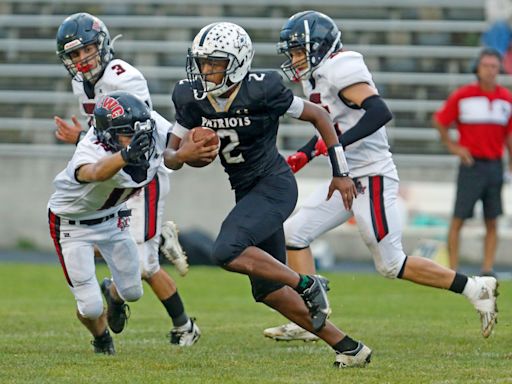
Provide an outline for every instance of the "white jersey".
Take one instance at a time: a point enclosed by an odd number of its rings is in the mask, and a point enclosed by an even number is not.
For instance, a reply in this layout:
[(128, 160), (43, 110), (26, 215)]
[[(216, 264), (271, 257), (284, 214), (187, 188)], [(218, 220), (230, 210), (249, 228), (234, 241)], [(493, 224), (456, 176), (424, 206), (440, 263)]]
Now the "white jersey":
[(125, 61), (118, 59), (113, 59), (106, 67), (104, 73), (94, 85), (94, 94), (87, 94), (84, 88), (84, 84), (81, 79), (81, 74), (78, 74), (72, 81), (73, 92), (79, 99), (80, 107), (83, 114), (89, 117), (93, 116), (93, 112), (95, 105), (95, 101), (107, 93), (120, 90), (129, 92), (134, 94), (142, 100), (152, 109), (152, 105), (146, 79), (140, 71)]
[[(349, 51), (340, 51), (330, 57), (313, 72), (314, 89), (310, 81), (303, 81), (302, 83), (305, 94), (311, 102), (321, 105), (329, 112), (334, 123), (341, 133), (345, 132), (352, 128), (365, 113), (363, 109), (345, 104), (339, 96), (340, 91), (352, 85), (359, 83), (366, 83), (376, 89), (370, 73), (360, 53)], [(385, 175), (391, 178), (398, 180), (397, 172), (390, 152), (385, 125), (372, 134), (346, 147), (345, 154), (350, 171), (351, 177), (357, 177), (373, 175)]]
[(82, 165), (95, 163), (105, 157), (113, 153), (98, 141), (93, 128), (90, 128), (85, 137), (79, 142), (72, 158), (65, 169), (57, 175), (54, 181), (56, 191), (51, 197), (47, 207), (55, 214), (67, 218), (93, 219), (106, 216), (119, 210), (124, 207), (124, 202), (153, 179), (162, 163), (163, 159), (163, 152), (167, 145), (167, 138), (171, 125), (168, 121), (153, 110), (152, 116), (156, 123), (156, 128), (153, 134), (155, 149), (149, 161), (149, 169), (140, 177), (133, 177), (126, 172), (126, 167), (121, 170), (109, 180), (100, 182), (82, 183), (76, 180), (75, 174), (77, 169)]

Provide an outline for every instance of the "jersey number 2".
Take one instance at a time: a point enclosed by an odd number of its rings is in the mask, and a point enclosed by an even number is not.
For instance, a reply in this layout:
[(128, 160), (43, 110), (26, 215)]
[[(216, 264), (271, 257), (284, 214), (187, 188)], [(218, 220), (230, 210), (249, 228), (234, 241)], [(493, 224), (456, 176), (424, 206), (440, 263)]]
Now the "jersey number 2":
[(235, 130), (219, 129), (217, 133), (220, 139), (228, 139), (229, 143), (223, 148), (221, 153), (227, 163), (231, 164), (240, 163), (246, 161), (241, 153), (235, 156), (231, 152), (235, 150), (238, 145), (240, 144), (238, 134)]

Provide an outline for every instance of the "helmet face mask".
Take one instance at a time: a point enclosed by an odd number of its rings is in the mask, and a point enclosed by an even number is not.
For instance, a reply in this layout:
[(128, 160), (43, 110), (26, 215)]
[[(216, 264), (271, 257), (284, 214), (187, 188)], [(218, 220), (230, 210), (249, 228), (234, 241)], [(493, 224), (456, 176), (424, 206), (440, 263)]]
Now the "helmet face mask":
[(148, 159), (154, 151), (154, 145), (153, 132), (155, 128), (155, 122), (151, 117), (151, 112), (148, 106), (140, 99), (136, 96), (130, 93), (122, 91), (117, 91), (108, 94), (99, 100), (96, 104), (94, 111), (94, 127), (97, 138), (103, 145), (114, 152), (117, 152), (124, 148), (123, 140), (120, 140), (120, 136), (126, 137), (130, 137), (139, 131), (144, 131), (151, 137), (151, 145)]
[[(250, 69), (254, 52), (251, 39), (244, 29), (237, 25), (232, 23), (221, 22), (211, 24), (203, 28), (194, 38), (192, 46), (188, 52), (186, 68), (188, 80), (193, 90), (203, 95), (208, 94), (219, 96), (225, 93), (245, 78)], [(205, 63), (216, 70), (203, 73)], [(210, 80), (220, 74), (224, 75), (219, 83)], [(225, 68), (220, 71), (216, 68), (222, 67), (221, 62), (226, 63)]]
[[(287, 77), (292, 81), (307, 80), (321, 63), (334, 52), (342, 47), (341, 40), (341, 33), (332, 19), (322, 13), (314, 11), (305, 11), (293, 15), (285, 24), (281, 30), (280, 35), (280, 40), (276, 47), (278, 52), (285, 55), (288, 59), (280, 66)], [(293, 63), (291, 51), (298, 49), (304, 50), (306, 63), (303, 60)]]
[[(108, 63), (112, 60), (113, 54), (109, 33), (103, 22), (97, 18), (87, 13), (78, 13), (70, 16), (63, 21), (58, 30), (57, 35), (57, 54), (64, 65), (72, 77), (78, 81), (88, 81), (92, 83), (96, 82), (102, 74)], [(80, 51), (86, 51), (81, 55), (82, 59), (78, 61)], [(92, 47), (96, 48), (94, 53)]]

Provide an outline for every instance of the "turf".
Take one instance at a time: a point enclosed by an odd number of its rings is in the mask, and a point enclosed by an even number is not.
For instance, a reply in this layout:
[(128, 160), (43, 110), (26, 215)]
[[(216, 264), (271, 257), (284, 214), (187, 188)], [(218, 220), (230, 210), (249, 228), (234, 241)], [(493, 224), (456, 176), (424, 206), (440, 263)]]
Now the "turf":
[[(0, 383), (302, 383), (512, 383), (511, 315), (512, 309), (512, 282), (503, 282), (500, 287), (500, 321), (493, 335), (488, 340), (480, 336), (478, 315), (464, 298), (451, 293), (425, 288), (401, 281), (390, 281), (373, 274), (325, 274), (331, 281), (330, 297), (333, 310), (332, 320), (353, 337), (362, 340), (374, 350), (372, 362), (367, 368), (338, 370), (333, 368), (334, 352), (324, 343), (278, 342), (262, 337), (262, 329), (284, 323), (280, 315), (252, 301), (249, 285), (245, 277), (211, 267), (193, 267), (188, 276), (182, 279), (169, 268), (175, 278), (189, 314), (196, 317), (203, 334), (199, 342), (191, 348), (181, 349), (169, 345), (166, 335), (171, 326), (162, 306), (146, 284), (144, 298), (130, 306), (132, 314), (126, 331), (115, 337), (117, 356), (101, 356), (92, 354), (91, 337), (75, 316), (73, 299), (58, 265), (0, 264), (0, 290), (2, 294), (0, 310)], [(106, 276), (107, 270), (102, 265), (98, 267), (98, 277)]]

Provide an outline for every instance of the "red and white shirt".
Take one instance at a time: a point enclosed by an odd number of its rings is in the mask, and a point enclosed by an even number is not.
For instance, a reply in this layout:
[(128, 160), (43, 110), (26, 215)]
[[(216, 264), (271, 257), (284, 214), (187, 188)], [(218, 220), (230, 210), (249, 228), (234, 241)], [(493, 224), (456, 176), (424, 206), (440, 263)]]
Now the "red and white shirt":
[(459, 88), (450, 95), (443, 105), (435, 114), (435, 119), (442, 125), (447, 127), (455, 123), (459, 132), (459, 144), (468, 149), (473, 157), (494, 160), (502, 158), (507, 136), (512, 132), (512, 94), (504, 87), (498, 85), (492, 92), (484, 92), (476, 82)]

